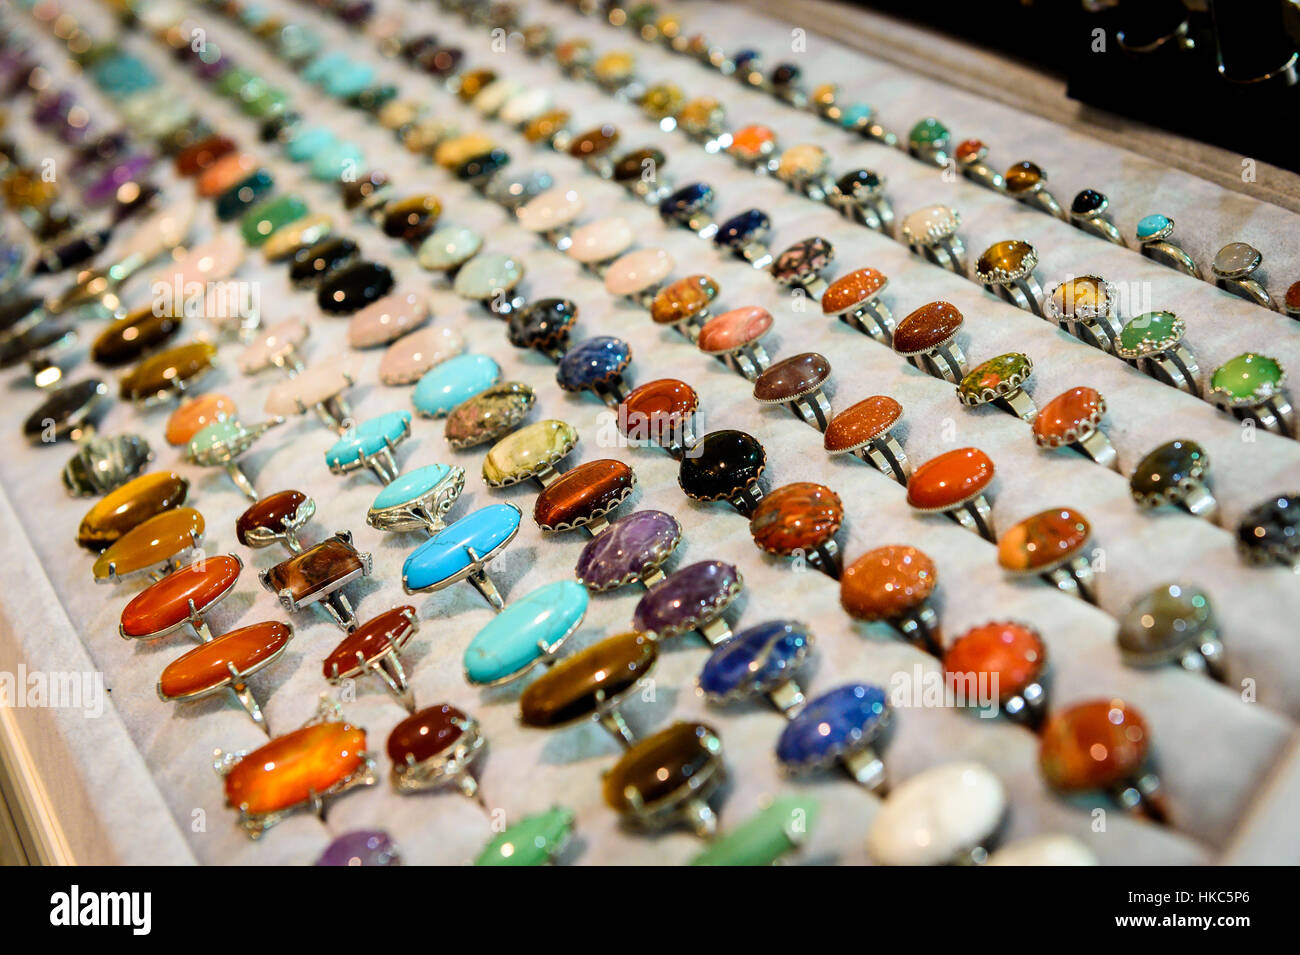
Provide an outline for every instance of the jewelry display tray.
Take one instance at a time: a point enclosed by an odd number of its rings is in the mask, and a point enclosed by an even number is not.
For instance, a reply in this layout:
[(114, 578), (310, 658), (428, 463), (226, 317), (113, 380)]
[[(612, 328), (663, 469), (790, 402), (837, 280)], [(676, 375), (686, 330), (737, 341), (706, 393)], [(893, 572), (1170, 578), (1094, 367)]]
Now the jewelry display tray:
[[(953, 302), (967, 317), (960, 341), (971, 362), (1022, 350), (1035, 364), (1027, 389), (1039, 405), (1077, 384), (1100, 390), (1123, 476), (1069, 450), (1038, 450), (1026, 423), (992, 406), (964, 409), (952, 388), (683, 229), (664, 226), (653, 207), (494, 122), (484, 126), (521, 166), (544, 168), (585, 195), (589, 217), (620, 214), (634, 224), (641, 247), (664, 246), (677, 260), (676, 276), (704, 270), (722, 285), (715, 310), (761, 304), (777, 318), (767, 346), (774, 359), (816, 350), (833, 363), (828, 396), (837, 411), (871, 394), (892, 394), (905, 409), (898, 435), (914, 465), (955, 447), (979, 446), (997, 463), (990, 495), (996, 529), (1055, 505), (1075, 507), (1091, 521), (1099, 606), (1000, 570), (993, 545), (943, 517), (912, 514), (903, 488), (853, 456), (828, 457), (820, 434), (782, 407), (757, 404), (748, 382), (626, 302), (454, 177), (407, 152), (366, 116), (326, 100), (228, 21), (194, 8), (211, 41), (289, 91), (309, 120), (355, 140), (405, 195), (428, 190), (444, 199), (443, 221), (468, 225), (525, 263), (528, 296), (565, 295), (581, 308), (576, 338), (613, 333), (632, 344), (629, 384), (678, 376), (699, 391), (704, 431), (735, 427), (757, 436), (768, 452), (765, 487), (812, 480), (835, 489), (847, 510), (839, 540), (846, 562), (883, 543), (915, 544), (938, 565), (937, 609), (945, 636), (989, 620), (1012, 619), (1037, 627), (1049, 649), (1049, 709), (1086, 699), (1121, 697), (1145, 715), (1171, 821), (1164, 827), (1125, 814), (1100, 796), (1060, 797), (1039, 775), (1037, 737), (1014, 722), (950, 708), (899, 707), (884, 758), (893, 785), (943, 761), (978, 760), (1004, 781), (1010, 802), (1002, 842), (1039, 833), (1071, 833), (1107, 864), (1297, 863), (1300, 859), (1300, 639), (1300, 579), (1283, 567), (1250, 567), (1238, 557), (1233, 529), (1245, 511), (1273, 493), (1300, 491), (1300, 442), (1254, 430), (908, 252), (907, 248), (651, 123), (638, 110), (517, 51), (491, 53), (489, 34), (431, 5), (388, 1), (378, 7), (467, 50), (467, 61), (554, 91), (578, 130), (612, 121), (625, 147), (660, 146), (675, 184), (704, 179), (716, 188), (719, 219), (754, 206), (773, 217), (772, 250), (817, 234), (835, 244), (832, 277), (869, 264), (890, 276), (883, 297), (897, 318), (934, 299)], [(461, 654), (493, 612), (468, 585), (406, 598), (400, 566), (421, 535), (379, 533), (364, 522), (378, 485), (370, 474), (330, 475), (322, 456), (335, 437), (308, 414), (273, 431), (242, 460), (259, 493), (298, 487), (318, 502), (305, 542), (346, 528), (374, 559), (374, 575), (347, 588), (361, 620), (407, 602), (417, 607), (421, 629), (402, 655), (418, 706), (449, 702), (480, 720), (489, 747), (478, 768), (486, 810), (453, 790), (401, 796), (390, 787), (383, 741), (405, 713), (376, 680), (362, 680), (344, 714), (367, 731), (379, 781), (329, 802), (325, 818), (297, 812), (252, 842), (225, 805), (212, 751), (254, 749), (266, 739), (230, 697), (180, 705), (161, 703), (154, 688), (161, 668), (190, 645), (180, 634), (144, 644), (118, 637), (118, 616), (137, 585), (95, 586), (74, 532), (91, 499), (68, 499), (59, 477), (71, 445), (27, 446), (20, 425), (41, 398), (12, 372), (4, 382), (0, 578), (0, 671), (102, 671), (109, 694), (101, 717), (51, 707), (0, 709), (7, 760), (46, 857), (88, 863), (309, 864), (335, 836), (356, 828), (385, 828), (408, 863), (468, 864), (502, 824), (558, 803), (574, 811), (576, 840), (563, 857), (574, 864), (681, 864), (702, 848), (684, 828), (653, 834), (627, 829), (602, 801), (601, 781), (620, 749), (595, 723), (542, 732), (518, 722), (518, 685), (480, 691), (465, 682)], [(539, 397), (531, 419), (564, 418), (582, 438), (562, 467), (610, 456), (634, 467), (638, 486), (619, 514), (652, 507), (677, 515), (685, 534), (670, 568), (712, 558), (736, 564), (746, 588), (727, 616), (735, 630), (778, 617), (807, 623), (817, 641), (800, 683), (810, 696), (852, 680), (894, 686), (900, 673), (938, 671), (938, 661), (879, 625), (856, 624), (841, 609), (835, 580), (758, 551), (745, 520), (724, 504), (694, 504), (678, 489), (675, 462), (659, 450), (615, 446), (610, 411), (592, 396), (561, 392), (549, 360), (511, 347), (501, 322), (418, 267), (409, 251), (343, 211), (334, 187), (314, 181), (256, 138), (256, 123), (210, 93), (151, 40), (136, 34), (125, 41), (219, 130), (227, 130), (293, 190), (397, 274), (400, 287), (427, 289), (435, 324), (451, 326)], [(1300, 215), (837, 43), (809, 22), (780, 21), (741, 5), (678, 3), (687, 30), (801, 64), (808, 83), (831, 82), (874, 103), (885, 126), (901, 133), (928, 114), (988, 143), (995, 168), (1029, 157), (1051, 173), (1049, 187), (1063, 204), (1084, 186), (1103, 190), (1125, 235), (1150, 211), (1175, 217), (1179, 241), (1204, 268), (1222, 243), (1241, 239), (1262, 250), (1276, 296), (1300, 273)], [(1253, 349), (1300, 369), (1300, 325), (880, 144), (862, 139), (561, 4), (529, 0), (525, 19), (548, 18), (559, 37), (587, 36), (597, 51), (633, 48), (642, 77), (722, 100), (731, 126), (767, 123), (785, 145), (813, 141), (827, 148), (836, 174), (861, 165), (883, 173), (896, 215), (941, 202), (960, 212), (968, 260), (995, 241), (1018, 237), (1034, 244), (1044, 287), (1073, 274), (1098, 274), (1142, 297), (1142, 308), (1176, 311), (1204, 376), (1229, 357)], [(784, 718), (768, 706), (710, 707), (694, 690), (708, 647), (694, 634), (674, 641), (622, 712), (639, 737), (679, 720), (704, 720), (719, 732), (729, 779), (716, 802), (724, 831), (782, 792), (803, 791), (821, 808), (796, 862), (860, 864), (879, 799), (836, 771), (787, 779), (773, 756)], [(222, 471), (191, 467), (162, 438), (170, 406), (141, 412), (116, 399), (115, 379), (84, 362), (68, 378), (101, 374), (115, 397), (98, 430), (142, 433), (158, 455), (150, 467), (176, 470), (191, 481), (190, 502), (206, 517), (205, 553), (238, 553), (246, 567), (235, 591), (207, 617), (214, 633), (286, 615), (255, 574), (283, 558), (280, 548), (252, 551), (235, 541), (234, 521), (248, 504)], [(531, 521), (532, 484), (491, 492), (479, 477), (485, 447), (452, 452), (437, 420), (418, 417), (396, 457), (403, 471), (436, 461), (465, 467), (468, 483), (451, 519), (496, 500), (524, 509), (524, 526), (491, 571), (507, 602), (572, 573), (585, 533), (542, 534)], [(1120, 662), (1115, 621), (1141, 592), (1171, 579), (1197, 584), (1210, 593), (1227, 653), (1227, 685), (1175, 667), (1139, 671)], [(325, 690), (320, 663), (342, 633), (317, 611), (294, 614), (295, 635), (284, 658), (250, 680), (275, 733), (309, 720)], [(1172, 438), (1191, 438), (1207, 448), (1222, 527), (1175, 509), (1140, 512), (1124, 477), (1147, 451)], [(253, 250), (238, 277), (259, 283), (264, 323), (307, 316), (306, 364), (346, 348), (345, 327)], [(294, 3), (267, 4), (294, 22), (310, 18), (325, 38), (471, 129), (484, 121), (428, 78), (382, 58), (367, 38)], [(228, 342), (203, 388), (233, 396), (245, 421), (258, 421), (277, 372), (241, 377)], [(585, 620), (563, 653), (628, 629), (640, 587), (593, 596)], [(357, 419), (410, 406), (410, 390), (377, 383), (380, 349), (364, 352), (365, 374), (349, 395)], [(112, 27), (103, 7), (81, 0), (66, 4), (97, 34)], [(91, 104), (111, 109), (83, 77), (61, 70)], [(148, 300), (144, 274), (124, 289), (128, 306)], [(195, 241), (215, 232), (210, 204), (202, 205)], [(170, 195), (192, 188), (159, 163)], [(806, 52), (790, 55), (793, 28), (806, 30)], [(63, 50), (41, 32), (41, 55)]]

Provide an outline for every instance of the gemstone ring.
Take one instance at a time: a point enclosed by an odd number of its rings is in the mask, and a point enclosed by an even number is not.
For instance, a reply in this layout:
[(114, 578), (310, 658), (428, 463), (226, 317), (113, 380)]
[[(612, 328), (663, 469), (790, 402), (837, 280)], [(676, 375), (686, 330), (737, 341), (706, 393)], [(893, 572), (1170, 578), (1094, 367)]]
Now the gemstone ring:
[(956, 147), (955, 156), (963, 175), (975, 182), (997, 192), (1006, 192), (1005, 178), (985, 162), (988, 154), (988, 146), (979, 139), (966, 139)]
[(1201, 271), (1189, 254), (1170, 238), (1174, 230), (1174, 220), (1161, 214), (1150, 214), (1140, 219), (1136, 228), (1136, 238), (1140, 245), (1141, 254), (1162, 264), (1198, 279), (1202, 278)]
[(1183, 342), (1185, 327), (1183, 320), (1170, 311), (1156, 311), (1141, 314), (1126, 322), (1115, 340), (1114, 354), (1140, 370), (1178, 389), (1199, 396), (1198, 376), (1199, 369), (1193, 355)]
[(1004, 240), (991, 245), (977, 260), (975, 266), (975, 279), (1011, 304), (1035, 314), (1042, 315), (1042, 290), (1034, 274), (1038, 261), (1037, 250), (1030, 244), (1020, 240)]
[(1127, 245), (1124, 238), (1107, 213), (1109, 201), (1105, 195), (1091, 188), (1085, 188), (1075, 195), (1070, 210), (1070, 222), (1083, 231), (1121, 246)]
[(1270, 310), (1275, 310), (1276, 306), (1266, 287), (1252, 276), (1259, 268), (1262, 262), (1262, 254), (1252, 246), (1243, 242), (1232, 242), (1222, 247), (1217, 253), (1211, 266), (1217, 287)]
[(1010, 167), (1003, 176), (1007, 194), (1036, 209), (1064, 221), (1070, 221), (1070, 217), (1062, 208), (1057, 200), (1045, 187), (1048, 178), (1046, 172), (1034, 162), (1022, 161)]

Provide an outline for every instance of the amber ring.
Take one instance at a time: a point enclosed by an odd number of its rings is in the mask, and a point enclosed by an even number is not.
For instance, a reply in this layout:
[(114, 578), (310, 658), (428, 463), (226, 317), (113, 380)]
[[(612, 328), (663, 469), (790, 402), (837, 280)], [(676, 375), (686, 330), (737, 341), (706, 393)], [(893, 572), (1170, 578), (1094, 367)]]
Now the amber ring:
[(200, 643), (208, 643), (214, 638), (204, 616), (232, 592), (243, 570), (243, 562), (236, 554), (202, 558), (145, 588), (127, 603), (119, 618), (119, 635), (125, 640), (155, 640), (188, 626)]
[(826, 201), (840, 213), (869, 228), (890, 236), (893, 232), (895, 215), (890, 200), (884, 195), (885, 179), (873, 171), (865, 169), (855, 169), (841, 176), (830, 191)]
[(1143, 372), (1189, 394), (1199, 396), (1199, 369), (1195, 359), (1183, 341), (1185, 322), (1170, 311), (1155, 311), (1141, 314), (1126, 322), (1115, 342), (1114, 353)]
[(960, 276), (967, 277), (967, 268), (964, 260), (965, 248), (957, 232), (961, 222), (960, 214), (944, 205), (935, 205), (922, 208), (904, 218), (901, 224), (901, 237), (913, 253)]
[(1266, 287), (1252, 276), (1262, 264), (1262, 254), (1249, 244), (1242, 242), (1233, 242), (1222, 247), (1213, 259), (1212, 268), (1216, 286), (1224, 290), (1270, 310), (1276, 310), (1276, 306)]
[(871, 396), (857, 403), (834, 417), (825, 430), (823, 444), (827, 453), (833, 456), (848, 453), (866, 462), (905, 487), (911, 478), (911, 464), (900, 443), (889, 431), (901, 419), (902, 407), (896, 400), (887, 396)]
[(1034, 274), (1038, 261), (1037, 253), (1033, 246), (1021, 240), (1004, 240), (989, 247), (978, 259), (975, 266), (975, 277), (982, 284), (1013, 305), (1035, 314), (1042, 315), (1042, 290)]
[(875, 269), (867, 267), (855, 270), (837, 279), (826, 288), (820, 302), (824, 315), (836, 317), (849, 327), (887, 346), (892, 347), (895, 322), (891, 311), (880, 297), (888, 283), (887, 276)]
[(1006, 193), (1029, 206), (1054, 217), (1068, 222), (1070, 219), (1053, 195), (1046, 189), (1047, 173), (1031, 161), (1022, 161), (1010, 167), (1004, 175)]
[(1204, 673), (1221, 683), (1226, 679), (1225, 652), (1209, 597), (1198, 588), (1180, 583), (1161, 584), (1138, 598), (1120, 620), (1117, 640), (1123, 662), (1133, 667), (1148, 668), (1176, 663), (1191, 672)]
[(260, 572), (259, 579), (264, 588), (277, 596), (288, 613), (296, 613), (314, 604), (320, 604), (336, 625), (349, 633), (356, 628), (357, 622), (353, 608), (341, 588), (353, 580), (371, 575), (373, 563), (372, 554), (359, 552), (352, 543), (351, 531), (341, 531), (312, 547)]
[(412, 714), (394, 727), (388, 739), (387, 750), (392, 766), (390, 777), (394, 788), (400, 795), (440, 788), (449, 785), (454, 786), (467, 798), (480, 799), (478, 782), (472, 771), (474, 762), (486, 748), (487, 741), (477, 720), (448, 703), (429, 707)]
[(1064, 592), (1095, 603), (1095, 574), (1090, 559), (1083, 552), (1091, 536), (1091, 526), (1084, 516), (1071, 508), (1054, 508), (1031, 516), (1011, 527), (997, 541), (998, 563), (1009, 573), (1015, 576), (1037, 575)]
[(1070, 210), (1070, 221), (1079, 229), (1092, 235), (1121, 246), (1126, 246), (1123, 235), (1107, 213), (1109, 202), (1108, 197), (1094, 189), (1082, 189), (1073, 199)]
[(978, 139), (968, 139), (957, 145), (955, 152), (955, 157), (964, 176), (969, 179), (993, 191), (1002, 192), (1006, 191), (1006, 184), (1002, 175), (987, 164), (988, 146)]
[(1200, 269), (1188, 253), (1171, 238), (1175, 225), (1173, 219), (1160, 214), (1151, 214), (1140, 219), (1136, 228), (1136, 239), (1140, 246), (1141, 253), (1152, 260), (1198, 279), (1203, 278)]
[(248, 678), (276, 662), (284, 653), (293, 635), (292, 626), (276, 621), (267, 621), (234, 630), (211, 639), (183, 654), (163, 669), (157, 684), (158, 697), (164, 702), (187, 702), (205, 698), (229, 690), (254, 722), (270, 737), (271, 732), (262, 710), (247, 684)]
[[(646, 829), (659, 829), (675, 824), (686, 824), (699, 838), (711, 838), (718, 830), (717, 816), (709, 801), (726, 777), (721, 740), (712, 728), (702, 723), (678, 722), (640, 741), (625, 752), (606, 774), (603, 788), (605, 802), (629, 824)], [(661, 768), (670, 765), (692, 767), (689, 773)]]
[(1107, 352), (1112, 352), (1121, 330), (1118, 314), (1118, 291), (1112, 284), (1095, 275), (1084, 275), (1067, 279), (1051, 287), (1043, 300), (1044, 317), (1054, 321), (1063, 329), (1088, 344)]
[(333, 685), (356, 679), (368, 673), (374, 673), (398, 702), (410, 712), (415, 712), (415, 704), (400, 657), (400, 652), (418, 631), (415, 607), (407, 605), (395, 608), (361, 624), (347, 635), (325, 659), (323, 669), (325, 679)]

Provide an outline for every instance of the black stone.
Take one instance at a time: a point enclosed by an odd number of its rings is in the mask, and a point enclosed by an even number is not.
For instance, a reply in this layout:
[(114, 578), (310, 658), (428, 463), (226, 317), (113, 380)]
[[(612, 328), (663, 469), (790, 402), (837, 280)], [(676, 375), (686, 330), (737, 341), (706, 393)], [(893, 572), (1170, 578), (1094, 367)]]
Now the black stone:
[(5, 339), (0, 344), (0, 369), (7, 369), (27, 360), (37, 358), (46, 352), (68, 346), (75, 341), (76, 335), (75, 327), (71, 324), (60, 320), (44, 321), (21, 333)]
[(215, 211), (218, 219), (222, 221), (231, 221), (241, 216), (270, 192), (274, 186), (274, 181), (268, 171), (260, 169), (229, 189), (218, 198), (215, 204)]
[(369, 202), (376, 194), (389, 187), (390, 183), (389, 177), (381, 170), (375, 169), (352, 181), (343, 181), (341, 187), (343, 201), (346, 208), (350, 210), (355, 209)]
[(469, 159), (456, 170), (457, 177), (465, 181), (477, 180), (492, 174), (504, 168), (510, 161), (509, 155), (504, 149), (496, 148)]
[(430, 49), (418, 56), (415, 61), (417, 66), (434, 76), (444, 76), (456, 70), (464, 58), (464, 51), (454, 47)]
[(837, 180), (836, 187), (841, 193), (852, 198), (869, 195), (882, 186), (883, 182), (880, 176), (871, 170), (863, 169), (855, 169), (843, 175)]
[(560, 298), (549, 298), (536, 301), (524, 308), (516, 311), (510, 316), (507, 331), (509, 341), (518, 348), (533, 348), (543, 351), (562, 349), (566, 346), (569, 333), (577, 318), (577, 306), (569, 300)]
[(1108, 204), (1107, 197), (1093, 189), (1082, 189), (1073, 199), (1071, 210), (1076, 215), (1089, 215), (1103, 211)]
[(713, 501), (732, 498), (758, 482), (765, 469), (766, 453), (760, 442), (747, 433), (735, 429), (707, 433), (686, 451), (680, 466), (678, 480), (684, 492), (694, 500)]
[(352, 239), (340, 236), (333, 236), (322, 240), (296, 252), (293, 256), (290, 271), (290, 279), (295, 285), (308, 286), (314, 285), (330, 273), (355, 259), (359, 253), (359, 247)]
[(382, 264), (365, 261), (359, 261), (346, 266), (327, 276), (317, 292), (318, 305), (323, 311), (333, 314), (351, 314), (389, 293), (394, 285), (394, 278), (390, 269)]
[(24, 422), (23, 431), (27, 439), (35, 443), (43, 443), (47, 433), (57, 439), (66, 438), (88, 420), (108, 389), (106, 384), (100, 379), (92, 378), (62, 387), (50, 394)]
[(1175, 440), (1164, 444), (1151, 451), (1139, 462), (1130, 479), (1130, 487), (1135, 494), (1150, 495), (1168, 493), (1184, 482), (1199, 480), (1208, 467), (1208, 456), (1203, 448), (1195, 442), (1187, 440)]
[(386, 235), (411, 243), (418, 243), (433, 232), (441, 212), (441, 202), (433, 195), (418, 195), (387, 202), (376, 215)]
[(779, 87), (787, 86), (798, 81), (801, 76), (801, 71), (799, 67), (790, 63), (783, 63), (777, 65), (773, 70), (771, 76), (771, 81), (774, 86)]
[(153, 207), (154, 201), (161, 193), (159, 188), (152, 184), (143, 184), (137, 189), (134, 194), (126, 198), (115, 197), (110, 218), (115, 227), (125, 220)]
[(36, 261), (33, 270), (34, 274), (50, 274), (68, 269), (88, 261), (102, 251), (111, 235), (111, 230), (101, 229), (77, 236), (43, 252)]
[(390, 83), (378, 86), (370, 87), (350, 97), (348, 104), (371, 113), (376, 113), (386, 104), (394, 99), (398, 94), (398, 88)]
[(25, 295), (6, 299), (0, 306), (0, 334), (8, 333), (16, 328), (35, 320), (37, 311), (43, 305), (43, 299), (38, 296)]
[(1239, 524), (1237, 530), (1238, 542), (1244, 557), (1258, 563), (1276, 562), (1290, 565), (1300, 560), (1300, 494), (1291, 493), (1276, 496), (1250, 509)]
[(258, 135), (261, 142), (274, 143), (285, 143), (291, 138), (303, 121), (301, 114), (293, 111), (287, 111), (262, 121), (259, 127)]
[(667, 163), (667, 158), (660, 150), (653, 148), (644, 148), (623, 155), (614, 162), (612, 172), (613, 178), (620, 182), (628, 182), (640, 179), (646, 174), (647, 170), (652, 170), (655, 175)]

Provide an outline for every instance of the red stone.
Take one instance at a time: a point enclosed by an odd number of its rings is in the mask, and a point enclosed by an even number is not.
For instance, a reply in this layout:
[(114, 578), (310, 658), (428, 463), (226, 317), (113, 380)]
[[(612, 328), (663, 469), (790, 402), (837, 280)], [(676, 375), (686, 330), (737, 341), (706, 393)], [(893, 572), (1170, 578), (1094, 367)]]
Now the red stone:
[(391, 649), (400, 650), (414, 632), (416, 611), (413, 606), (406, 605), (389, 610), (359, 625), (354, 631), (347, 635), (325, 659), (322, 670), (327, 681), (354, 671), (359, 667), (358, 654), (367, 662), (375, 659)]
[(615, 508), (627, 495), (635, 485), (635, 475), (632, 469), (623, 462), (611, 459), (603, 459), (579, 465), (563, 474), (543, 490), (536, 499), (533, 517), (538, 526), (545, 530), (560, 530), (579, 526)]
[(407, 765), (409, 755), (410, 761), (417, 764), (443, 753), (463, 735), (464, 727), (470, 720), (465, 713), (447, 703), (423, 709), (401, 721), (390, 733), (387, 743), (387, 753), (393, 764), (399, 767)]
[(286, 646), (292, 636), (291, 627), (276, 621), (268, 621), (230, 631), (189, 651), (170, 663), (162, 672), (158, 686), (160, 695), (169, 701), (204, 693), (232, 681), (231, 666), (241, 675), (247, 675), (269, 662)]
[(1033, 422), (1032, 429), (1035, 439), (1040, 445), (1055, 446), (1072, 443), (1093, 433), (1106, 410), (1104, 398), (1094, 389), (1087, 387), (1076, 387), (1065, 392), (1050, 401), (1040, 409)]
[(968, 139), (961, 142), (956, 148), (955, 155), (958, 160), (963, 162), (975, 159), (986, 149), (986, 145), (980, 140), (976, 139)]
[(908, 483), (907, 500), (913, 508), (923, 511), (946, 511), (967, 502), (982, 493), (992, 481), (995, 469), (992, 460), (983, 452), (975, 448), (961, 448), (941, 454), (917, 467)]
[(857, 403), (835, 416), (829, 423), (824, 435), (824, 449), (831, 453), (840, 453), (855, 450), (883, 434), (897, 422), (902, 413), (902, 406), (893, 398), (886, 396), (871, 396)]
[(751, 161), (762, 157), (766, 151), (772, 148), (776, 139), (775, 133), (768, 127), (756, 124), (742, 127), (734, 133), (730, 150), (735, 154)]
[(199, 174), (210, 166), (217, 160), (237, 149), (234, 141), (224, 136), (214, 135), (197, 142), (178, 153), (175, 160), (176, 171), (182, 176), (188, 177)]
[(868, 552), (857, 559), (844, 570), (841, 579), (841, 605), (850, 616), (867, 621), (894, 619), (920, 606), (933, 592), (937, 582), (937, 570), (925, 553), (913, 547), (901, 545), (888, 545)]
[(277, 812), (300, 805), (342, 783), (363, 767), (366, 744), (366, 732), (345, 722), (324, 722), (310, 725), (276, 738), (246, 756), (232, 767), (225, 780), (226, 799), (229, 805), (253, 816)]
[(223, 597), (236, 582), (242, 569), (242, 562), (234, 555), (220, 555), (199, 560), (168, 575), (137, 594), (121, 612), (120, 631), (125, 637), (140, 638), (163, 633), (180, 625), (190, 617), (189, 601), (193, 601), (196, 610), (200, 615)]
[(1008, 529), (998, 541), (998, 560), (1001, 567), (1014, 572), (1041, 572), (1054, 567), (1075, 556), (1088, 540), (1091, 528), (1088, 521), (1079, 513), (1069, 508), (1055, 508), (1033, 515)]
[(1049, 784), (1062, 791), (1072, 791), (1108, 788), (1123, 784), (1139, 772), (1148, 753), (1149, 731), (1141, 714), (1121, 700), (1096, 700), (1070, 706), (1050, 718), (1042, 732), (1039, 759), (1042, 772)]
[(250, 531), (261, 530), (276, 534), (284, 533), (290, 521), (309, 498), (302, 492), (290, 489), (265, 496), (253, 504), (239, 516), (236, 522), (236, 535), (240, 543), (246, 546), (259, 546), (249, 540)]
[(775, 489), (761, 500), (752, 513), (750, 529), (755, 542), (760, 549), (772, 554), (789, 555), (795, 552), (813, 550), (829, 541), (840, 528), (844, 515), (841, 499), (829, 488), (812, 482), (798, 482)]
[(1285, 307), (1290, 310), (1296, 311), (1300, 310), (1300, 280), (1290, 285), (1285, 294), (1284, 299)]
[(943, 662), (946, 673), (959, 677), (984, 674), (997, 677), (997, 690), (1000, 700), (1004, 701), (1020, 693), (1040, 676), (1045, 664), (1046, 650), (1038, 634), (1030, 628), (1016, 623), (1000, 622), (974, 627), (955, 640), (944, 654)]
[(893, 347), (898, 354), (906, 356), (924, 353), (944, 344), (954, 336), (963, 323), (965, 317), (954, 305), (940, 300), (923, 306), (910, 313), (898, 323), (893, 339)]

